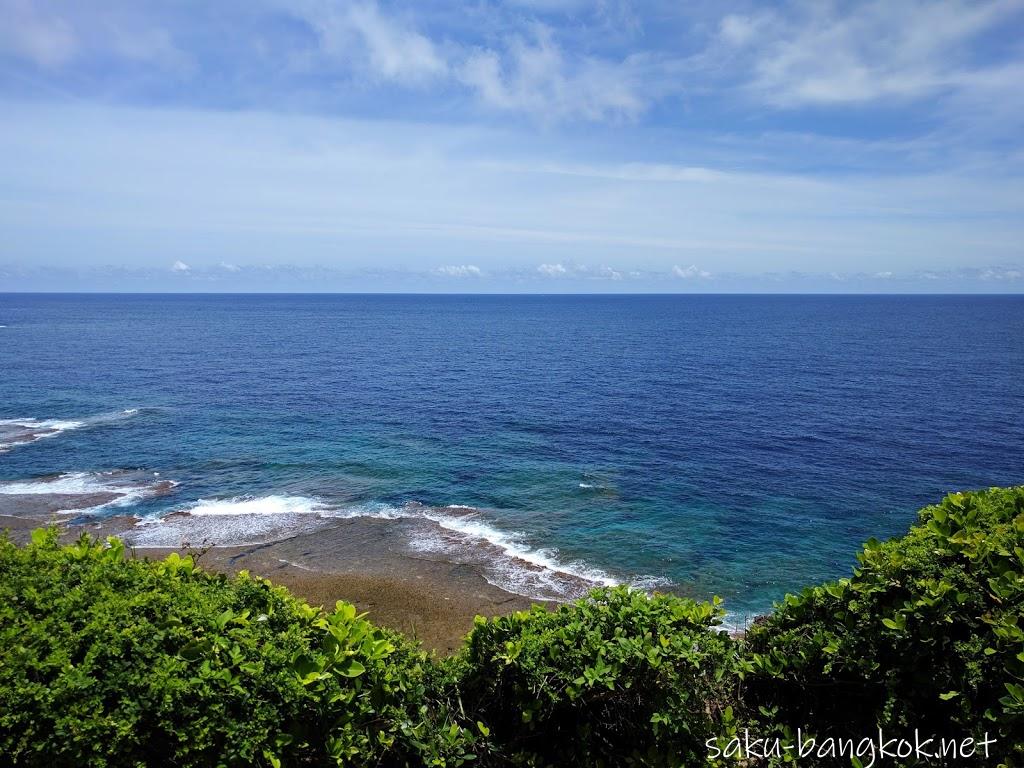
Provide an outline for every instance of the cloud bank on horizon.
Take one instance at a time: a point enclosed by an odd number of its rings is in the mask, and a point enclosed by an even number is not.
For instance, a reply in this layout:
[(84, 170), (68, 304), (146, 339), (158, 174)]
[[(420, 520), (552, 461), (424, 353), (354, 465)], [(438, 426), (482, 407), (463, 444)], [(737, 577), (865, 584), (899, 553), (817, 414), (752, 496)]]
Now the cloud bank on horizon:
[(558, 0), (452, 3), (325, 0), (230, 0), (209, 4), (114, 0), (96, 4), (34, 0), (0, 0), (0, 290), (717, 291), (1023, 291), (1024, 282), (1024, 0), (868, 0), (864, 2), (694, 3)]

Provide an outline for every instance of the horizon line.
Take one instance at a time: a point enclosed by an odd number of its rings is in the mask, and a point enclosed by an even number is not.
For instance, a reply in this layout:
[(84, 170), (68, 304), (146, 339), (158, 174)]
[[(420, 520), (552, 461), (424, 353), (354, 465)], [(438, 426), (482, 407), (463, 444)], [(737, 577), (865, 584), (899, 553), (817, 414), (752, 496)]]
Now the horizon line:
[(880, 292), (858, 291), (745, 291), (611, 292), (585, 291), (565, 292), (486, 291), (464, 292), (418, 291), (173, 291), (65, 290), (40, 291), (0, 290), (0, 296), (407, 296), (469, 297), (477, 296), (510, 297), (514, 296), (533, 297), (607, 297), (734, 296), (849, 296), (910, 297), (963, 296), (1024, 297), (1024, 290), (1012, 292), (971, 291), (926, 292), (920, 291), (901, 292), (893, 291)]

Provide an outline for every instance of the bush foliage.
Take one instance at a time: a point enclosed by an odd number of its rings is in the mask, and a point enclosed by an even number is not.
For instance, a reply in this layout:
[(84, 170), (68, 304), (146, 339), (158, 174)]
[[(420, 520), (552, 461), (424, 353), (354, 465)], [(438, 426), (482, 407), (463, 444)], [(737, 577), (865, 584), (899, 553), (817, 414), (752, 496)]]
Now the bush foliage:
[(84, 536), (72, 546), (58, 547), (56, 529), (35, 531), (30, 546), (20, 548), (0, 538), (0, 754), (16, 766), (212, 766), (301, 764), (306, 765), (460, 765), (469, 752), (472, 736), (450, 722), (443, 704), (428, 698), (437, 672), (424, 654), (403, 637), (369, 624), (344, 602), (329, 614), (312, 608), (267, 581), (242, 574), (232, 579), (198, 570), (190, 559), (173, 554), (160, 563), (125, 558), (121, 543), (111, 538), (105, 546)]
[(456, 660), (463, 701), (493, 730), (494, 739), (514, 762), (531, 765), (674, 765), (700, 763), (707, 753), (705, 741), (716, 735), (719, 709), (725, 705), (737, 658), (736, 643), (716, 628), (723, 612), (716, 605), (662, 595), (651, 596), (622, 587), (594, 592), (591, 597), (551, 612), (539, 608), (489, 620), (478, 618), (462, 656)]
[(879, 726), (893, 733), (918, 729), (923, 733), (977, 734), (988, 731), (999, 738), (997, 749), (1002, 760), (1024, 765), (1024, 487), (950, 494), (940, 504), (924, 508), (907, 536), (881, 543), (871, 539), (863, 548), (852, 576), (787, 596), (771, 615), (755, 623), (745, 635), (748, 699), (785, 723), (822, 733), (870, 733)]
[(117, 539), (58, 545), (56, 529), (38, 530), (23, 548), (0, 536), (0, 764), (19, 766), (491, 766), (758, 765), (757, 761), (708, 760), (708, 739), (724, 743), (745, 726), (763, 735), (790, 735), (798, 727), (819, 737), (870, 734), (876, 730), (997, 736), (996, 754), (983, 764), (1024, 765), (1024, 487), (952, 495), (925, 510), (905, 538), (866, 543), (852, 576), (792, 594), (737, 641), (720, 631), (720, 605), (620, 588), (595, 590), (590, 597), (551, 611), (540, 608), (490, 620), (479, 618), (461, 653), (438, 662), (397, 633), (373, 626), (345, 602), (329, 612), (315, 609), (261, 578), (206, 573), (178, 554), (156, 562), (127, 558)]

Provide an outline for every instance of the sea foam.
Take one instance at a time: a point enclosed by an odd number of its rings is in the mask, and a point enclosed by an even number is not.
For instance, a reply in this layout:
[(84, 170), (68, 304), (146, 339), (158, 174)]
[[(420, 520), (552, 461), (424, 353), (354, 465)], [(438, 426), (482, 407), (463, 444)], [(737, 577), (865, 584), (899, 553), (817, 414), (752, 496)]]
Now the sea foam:
[(191, 515), (198, 516), (274, 515), (316, 514), (329, 508), (316, 498), (296, 496), (271, 495), (262, 497), (234, 497), (226, 499), (201, 499), (185, 510)]
[(327, 510), (326, 506), (316, 498), (301, 496), (270, 495), (261, 497), (241, 496), (219, 499), (202, 499), (157, 518), (146, 519), (125, 535), (126, 542), (136, 547), (177, 547), (184, 543), (229, 546), (260, 545), (282, 540), (294, 535), (313, 531), (328, 523), (319, 514)]
[(67, 509), (54, 509), (58, 513), (72, 513), (81, 514), (92, 513), (113, 507), (127, 507), (147, 498), (169, 492), (178, 483), (168, 480), (155, 481), (136, 472), (111, 471), (99, 473), (75, 472), (28, 480), (0, 482), (0, 495), (17, 496), (91, 497), (110, 498), (100, 503)]
[(138, 414), (140, 409), (132, 408), (119, 411), (109, 412), (79, 419), (55, 419), (17, 418), (0, 420), (0, 453), (6, 452), (16, 447), (33, 443), (46, 438), (57, 437), (65, 432), (113, 423)]
[(328, 516), (349, 518), (360, 517), (421, 520), (431, 525), (422, 527), (409, 542), (410, 548), (417, 551), (434, 553), (456, 562), (464, 562), (478, 566), (488, 582), (509, 592), (536, 599), (559, 601), (583, 596), (591, 588), (626, 583), (640, 589), (652, 589), (669, 585), (670, 581), (657, 577), (641, 576), (634, 579), (622, 580), (579, 559), (563, 559), (557, 549), (531, 546), (525, 533), (504, 530), (484, 518), (481, 509), (461, 504), (433, 507), (412, 503), (399, 507), (384, 505), (364, 505), (328, 511)]
[(554, 548), (533, 546), (525, 533), (505, 530), (488, 519), (484, 511), (460, 503), (436, 508), (413, 502), (400, 506), (378, 503), (337, 505), (318, 497), (273, 494), (262, 496), (242, 496), (202, 499), (135, 527), (125, 538), (135, 547), (175, 547), (185, 542), (224, 546), (251, 546), (267, 544), (332, 526), (331, 520), (372, 519), (410, 522), (400, 530), (410, 551), (436, 555), (445, 560), (475, 566), (488, 582), (507, 591), (536, 599), (560, 601), (583, 596), (590, 588), (626, 583), (645, 590), (667, 585), (668, 581), (645, 576), (623, 580), (578, 559), (566, 559)]
[(527, 542), (525, 535), (519, 532), (502, 530), (481, 517), (480, 510), (467, 505), (455, 504), (444, 507), (431, 507), (411, 502), (401, 507), (385, 505), (363, 505), (327, 511), (327, 516), (345, 518), (365, 517), (390, 520), (401, 519), (417, 520), (431, 524), (418, 531), (409, 544), (411, 549), (442, 554), (459, 561), (479, 565), (490, 583), (512, 592), (534, 598), (558, 600), (576, 596), (595, 586), (611, 586), (620, 583), (616, 578), (581, 561), (562, 562), (555, 549), (531, 547)]

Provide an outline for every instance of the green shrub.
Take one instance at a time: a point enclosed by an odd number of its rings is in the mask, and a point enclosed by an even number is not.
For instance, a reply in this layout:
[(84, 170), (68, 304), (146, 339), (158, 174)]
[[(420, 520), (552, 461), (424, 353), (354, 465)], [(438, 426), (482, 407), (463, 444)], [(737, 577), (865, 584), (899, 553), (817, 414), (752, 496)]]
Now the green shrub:
[(600, 766), (693, 764), (706, 756), (705, 740), (717, 732), (716, 720), (731, 684), (736, 644), (716, 629), (722, 612), (714, 605), (663, 595), (651, 596), (621, 587), (596, 590), (588, 598), (550, 612), (540, 607), (492, 620), (478, 619), (461, 655), (452, 661), (466, 710), (489, 727), (496, 747), (515, 763), (531, 765), (585, 765)]
[[(398, 633), (374, 627), (345, 602), (325, 614), (261, 578), (207, 574), (177, 554), (157, 562), (126, 558), (118, 540), (97, 543), (84, 536), (71, 546), (58, 546), (56, 529), (37, 531), (25, 548), (0, 535), (0, 764), (18, 766), (488, 766), (687, 766), (707, 763), (709, 738), (721, 745), (748, 725), (755, 735), (792, 737), (793, 728), (820, 738), (870, 736), (879, 726), (892, 736), (917, 728), (924, 734), (997, 737), (995, 762), (1024, 766), (1024, 487), (951, 495), (922, 513), (904, 538), (866, 543), (853, 576), (790, 595), (738, 643), (718, 630), (722, 612), (718, 605), (620, 588), (596, 590), (588, 598), (550, 612), (541, 608), (489, 620), (479, 618), (461, 653), (438, 664)], [(738, 764), (723, 756), (717, 766)]]
[(73, 546), (59, 547), (54, 529), (35, 531), (30, 546), (18, 547), (0, 537), (0, 755), (15, 766), (246, 765), (460, 765), (473, 737), (451, 720), (443, 703), (430, 698), (436, 671), (426, 656), (400, 635), (373, 627), (342, 602), (333, 613), (323, 614), (265, 581), (242, 574), (235, 578), (205, 573), (174, 553), (161, 563), (127, 559), (117, 539), (101, 545), (84, 536)]
[(919, 521), (905, 537), (883, 543), (867, 542), (852, 576), (789, 596), (769, 617), (755, 624), (746, 636), (748, 711), (769, 711), (774, 719), (821, 733), (870, 734), (878, 725), (894, 733), (918, 728), (922, 733), (997, 737), (997, 758), (1016, 765), (1024, 760), (1024, 487), (950, 495), (919, 513)]

